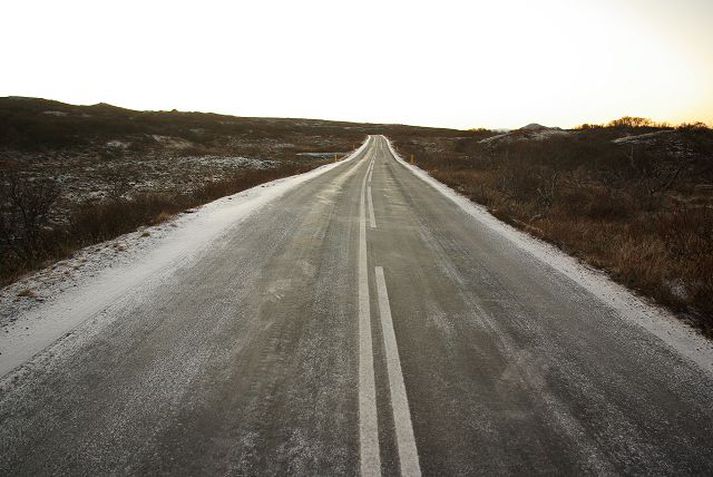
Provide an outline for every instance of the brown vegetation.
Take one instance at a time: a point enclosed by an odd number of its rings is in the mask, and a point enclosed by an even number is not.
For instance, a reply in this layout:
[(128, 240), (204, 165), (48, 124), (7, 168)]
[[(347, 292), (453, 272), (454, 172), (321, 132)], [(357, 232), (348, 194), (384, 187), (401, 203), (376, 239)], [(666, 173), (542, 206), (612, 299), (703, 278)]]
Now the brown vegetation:
[[(713, 132), (702, 123), (686, 124), (673, 128), (641, 118), (625, 117), (605, 125), (584, 125), (571, 131), (528, 128), (501, 140), (493, 130), (477, 129), (467, 131), (387, 125), (371, 125), (311, 120), (240, 118), (209, 114), (169, 112), (137, 112), (106, 105), (79, 107), (45, 100), (0, 98), (0, 166), (4, 170), (0, 188), (0, 283), (9, 283), (21, 274), (71, 254), (74, 250), (169, 218), (182, 211), (276, 178), (303, 172), (357, 146), (367, 134), (385, 134), (394, 139), (398, 148), (438, 179), (488, 207), (493, 214), (548, 241), (591, 264), (609, 272), (614, 279), (649, 296), (681, 314), (709, 335), (713, 335)], [(269, 159), (269, 168), (217, 167), (213, 161), (238, 157)], [(303, 152), (325, 152), (324, 157), (302, 156)], [(86, 185), (93, 188), (85, 199), (80, 193)], [(207, 159), (201, 167), (194, 167), (195, 160)]]
[(192, 192), (184, 194), (142, 194), (130, 198), (114, 197), (96, 203), (86, 204), (73, 210), (63, 225), (51, 225), (46, 214), (57, 196), (56, 187), (10, 176), (0, 188), (0, 203), (4, 204), (0, 224), (0, 250), (2, 254), (0, 261), (0, 283), (9, 283), (25, 272), (68, 256), (81, 247), (104, 241), (134, 230), (143, 225), (152, 225), (166, 221), (185, 210), (275, 179), (308, 171), (320, 163), (305, 164), (286, 164), (279, 168), (260, 170), (246, 170), (218, 182), (212, 182)]
[[(683, 316), (713, 337), (713, 132), (702, 124), (684, 125), (676, 129), (656, 127), (646, 120), (624, 118), (605, 126), (587, 127), (543, 140), (500, 143), (482, 143), (472, 138), (425, 140), (411, 136), (395, 137), (397, 146), (405, 156), (413, 155), (418, 165), (427, 170), (435, 177), (488, 208), (497, 217), (538, 236), (593, 265), (609, 272), (614, 279), (655, 299)], [(637, 139), (636, 134), (649, 134)]]
[(91, 106), (75, 106), (48, 100), (29, 98), (0, 98), (0, 245), (0, 285), (11, 282), (20, 275), (69, 255), (80, 247), (109, 239), (137, 228), (167, 220), (182, 211), (274, 179), (307, 171), (357, 147), (367, 134), (411, 132), (424, 136), (450, 137), (460, 133), (452, 130), (388, 125), (374, 125), (304, 119), (246, 118), (204, 113), (134, 111), (103, 104)]

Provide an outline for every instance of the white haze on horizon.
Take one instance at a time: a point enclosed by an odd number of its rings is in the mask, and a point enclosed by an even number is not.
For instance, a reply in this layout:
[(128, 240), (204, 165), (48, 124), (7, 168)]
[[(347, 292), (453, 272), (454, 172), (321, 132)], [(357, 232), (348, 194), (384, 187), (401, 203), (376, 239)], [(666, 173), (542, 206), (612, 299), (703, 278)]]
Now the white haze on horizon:
[(542, 0), (406, 2), (268, 1), (253, 2), (201, 1), (55, 1), (29, 0), (5, 2), (0, 8), (5, 21), (0, 35), (4, 48), (0, 95), (38, 96), (78, 104), (105, 102), (134, 109), (193, 110), (248, 116), (301, 117), (466, 128), (474, 127), (515, 128), (531, 122), (568, 127), (585, 122), (604, 122), (627, 114), (647, 117), (661, 122), (713, 121), (713, 2), (702, 0), (586, 0), (578, 2)]

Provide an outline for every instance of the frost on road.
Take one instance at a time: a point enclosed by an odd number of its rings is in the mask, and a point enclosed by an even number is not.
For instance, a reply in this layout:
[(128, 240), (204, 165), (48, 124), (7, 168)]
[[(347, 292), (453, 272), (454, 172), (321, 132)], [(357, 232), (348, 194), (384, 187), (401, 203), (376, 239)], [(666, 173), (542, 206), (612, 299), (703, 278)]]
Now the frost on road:
[[(3, 292), (0, 372), (0, 472), (7, 475), (140, 473), (201, 474), (443, 474), (558, 473), (709, 474), (713, 469), (713, 366), (711, 346), (667, 315), (560, 252), (509, 227), (398, 157), (385, 137), (372, 136), (347, 160), (218, 200), (161, 227), (146, 229), (82, 251), (77, 257), (25, 279)], [(43, 301), (13, 298), (27, 287)]]

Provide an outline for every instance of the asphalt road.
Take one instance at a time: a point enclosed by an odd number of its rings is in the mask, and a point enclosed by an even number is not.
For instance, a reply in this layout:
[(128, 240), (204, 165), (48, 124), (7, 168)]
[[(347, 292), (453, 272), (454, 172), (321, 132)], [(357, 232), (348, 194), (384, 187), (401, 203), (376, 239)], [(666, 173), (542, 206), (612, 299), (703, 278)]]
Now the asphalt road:
[(88, 321), (86, 333), (40, 365), (19, 372), (19, 383), (0, 396), (0, 472), (4, 475), (103, 474), (240, 475), (273, 474), (346, 475), (583, 474), (713, 474), (713, 378), (660, 339), (627, 320), (591, 292), (479, 223), (393, 158), (383, 137), (372, 137), (359, 156), (312, 179), (261, 208), (190, 265), (178, 269), (149, 293), (130, 294), (102, 311), (101, 326)]

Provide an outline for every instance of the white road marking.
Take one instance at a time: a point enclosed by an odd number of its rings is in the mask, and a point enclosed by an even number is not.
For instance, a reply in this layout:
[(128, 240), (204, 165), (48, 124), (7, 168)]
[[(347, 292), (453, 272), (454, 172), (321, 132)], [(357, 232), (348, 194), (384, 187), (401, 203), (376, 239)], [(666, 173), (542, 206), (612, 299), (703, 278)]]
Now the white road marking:
[(370, 228), (376, 228), (376, 225), (375, 216), (372, 197), (371, 190), (371, 185), (367, 186), (367, 198), (369, 214), (369, 220)]
[(376, 402), (373, 350), (371, 326), (367, 257), (365, 203), (367, 174), (365, 174), (362, 186), (359, 214), (358, 283), (359, 341), (359, 419), (360, 441), (360, 461), (361, 475), (365, 477), (381, 475), (381, 469)]
[(383, 269), (381, 266), (376, 266), (375, 271), (378, 300), (384, 342), (392, 409), (395, 424), (397, 445), (402, 476), (420, 476), (421, 474), (418, 455), (404, 381), (393, 324)]
[(366, 195), (368, 207), (369, 219), (369, 225), (371, 229), (376, 228), (376, 223), (374, 209), (373, 205), (371, 184), (374, 167), (374, 159), (372, 154), (372, 158), (369, 167), (367, 171), (367, 195)]

